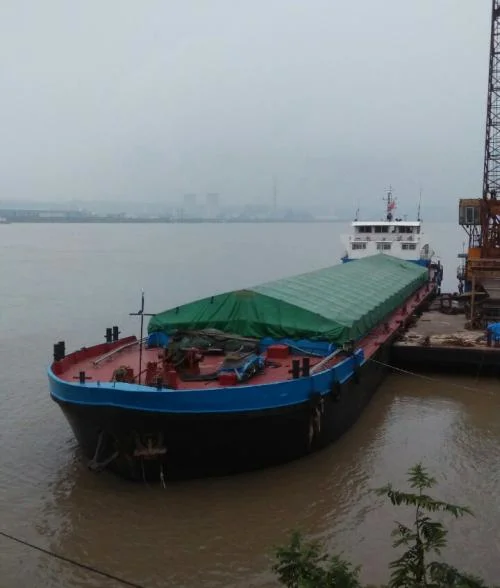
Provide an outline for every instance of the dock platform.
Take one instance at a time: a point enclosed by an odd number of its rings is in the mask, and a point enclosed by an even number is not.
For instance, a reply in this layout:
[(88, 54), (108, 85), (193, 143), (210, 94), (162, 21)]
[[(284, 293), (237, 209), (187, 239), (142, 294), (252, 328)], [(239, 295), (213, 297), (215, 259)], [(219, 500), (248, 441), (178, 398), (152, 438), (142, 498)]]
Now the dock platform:
[(440, 308), (439, 300), (435, 300), (430, 309), (414, 319), (393, 346), (391, 352), (391, 362), (393, 366), (419, 371), (438, 371), (471, 372), (477, 374), (492, 373), (500, 375), (500, 344), (492, 342), (489, 346), (486, 330), (468, 328), (467, 320), (463, 311), (458, 308), (453, 310), (445, 305), (443, 309)]

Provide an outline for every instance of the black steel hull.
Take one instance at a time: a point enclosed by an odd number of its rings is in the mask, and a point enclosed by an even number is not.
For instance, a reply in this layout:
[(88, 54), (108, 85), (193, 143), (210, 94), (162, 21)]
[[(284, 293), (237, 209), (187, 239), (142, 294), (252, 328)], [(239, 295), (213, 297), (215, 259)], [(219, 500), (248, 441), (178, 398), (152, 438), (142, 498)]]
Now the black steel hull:
[[(363, 364), (355, 374), (337, 390), (324, 396), (321, 401), (307, 402), (291, 408), (233, 415), (211, 414), (181, 415), (145, 412), (109, 407), (97, 407), (73, 404), (53, 399), (61, 406), (85, 457), (95, 469), (110, 469), (122, 477), (134, 480), (150, 479), (159, 480), (162, 473), (167, 478), (190, 477), (233, 473), (268, 466), (298, 458), (329, 445), (347, 431), (358, 419), (384, 377), (385, 369), (379, 362), (385, 363), (389, 358), (390, 344), (388, 340), (376, 353), (374, 357)], [(160, 438), (167, 453), (141, 456), (134, 455), (138, 437), (144, 444), (148, 434), (153, 435), (155, 442)]]

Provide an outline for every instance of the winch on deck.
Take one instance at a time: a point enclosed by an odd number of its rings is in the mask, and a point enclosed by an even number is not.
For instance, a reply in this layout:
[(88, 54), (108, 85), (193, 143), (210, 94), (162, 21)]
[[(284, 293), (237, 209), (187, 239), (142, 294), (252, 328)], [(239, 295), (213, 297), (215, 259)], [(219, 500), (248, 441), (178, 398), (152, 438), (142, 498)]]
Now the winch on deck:
[(149, 386), (165, 387), (176, 389), (180, 380), (184, 382), (207, 381), (214, 381), (223, 386), (233, 385), (247, 381), (260, 372), (265, 368), (265, 359), (260, 353), (258, 340), (228, 335), (209, 330), (203, 331), (177, 333), (164, 342), (153, 342), (153, 346), (159, 343), (158, 361), (148, 361), (145, 370), (145, 384)]

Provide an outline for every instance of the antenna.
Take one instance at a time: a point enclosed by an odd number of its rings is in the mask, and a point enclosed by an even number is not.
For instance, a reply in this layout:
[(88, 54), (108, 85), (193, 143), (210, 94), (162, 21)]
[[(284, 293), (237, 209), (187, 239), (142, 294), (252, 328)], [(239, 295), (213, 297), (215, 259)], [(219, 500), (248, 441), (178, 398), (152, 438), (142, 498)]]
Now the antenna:
[(358, 221), (360, 209), (359, 206), (359, 201), (358, 201), (354, 220), (357, 221)]
[(419, 200), (417, 212), (417, 221), (421, 221), (421, 210), (422, 192), (422, 188), (420, 185), (419, 196)]
[(140, 327), (140, 337), (139, 346), (140, 344), (139, 353), (139, 364), (138, 383), (141, 384), (142, 366), (143, 339), (144, 316), (155, 316), (154, 314), (144, 313), (144, 304), (145, 300), (144, 295), (144, 290), (142, 290), (141, 301), (141, 308), (138, 312), (134, 313), (129, 313), (129, 316), (141, 316)]
[(396, 202), (394, 198), (393, 197), (393, 192), (392, 185), (390, 185), (385, 198), (383, 199), (388, 202), (387, 203), (386, 210), (386, 220), (388, 221), (392, 221), (393, 215), (392, 211), (396, 208)]

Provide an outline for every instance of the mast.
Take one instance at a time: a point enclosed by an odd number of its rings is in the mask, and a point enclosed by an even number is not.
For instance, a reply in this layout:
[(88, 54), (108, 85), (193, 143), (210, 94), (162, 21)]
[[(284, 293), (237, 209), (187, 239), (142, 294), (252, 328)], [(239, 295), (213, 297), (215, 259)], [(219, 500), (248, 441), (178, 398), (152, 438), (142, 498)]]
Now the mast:
[(386, 209), (386, 220), (388, 221), (392, 221), (393, 217), (393, 212), (392, 212), (396, 207), (396, 202), (393, 196), (393, 190), (391, 185), (390, 185), (385, 199), (383, 199), (387, 202)]
[(140, 322), (139, 359), (139, 363), (138, 384), (141, 384), (142, 374), (142, 363), (144, 340), (144, 317), (146, 316), (151, 317), (156, 315), (144, 312), (145, 305), (144, 290), (142, 290), (141, 297), (141, 309), (137, 312), (129, 313), (129, 316), (140, 316)]
[(417, 221), (421, 222), (421, 210), (422, 192), (422, 187), (420, 187), (419, 194), (419, 200), (417, 212)]

